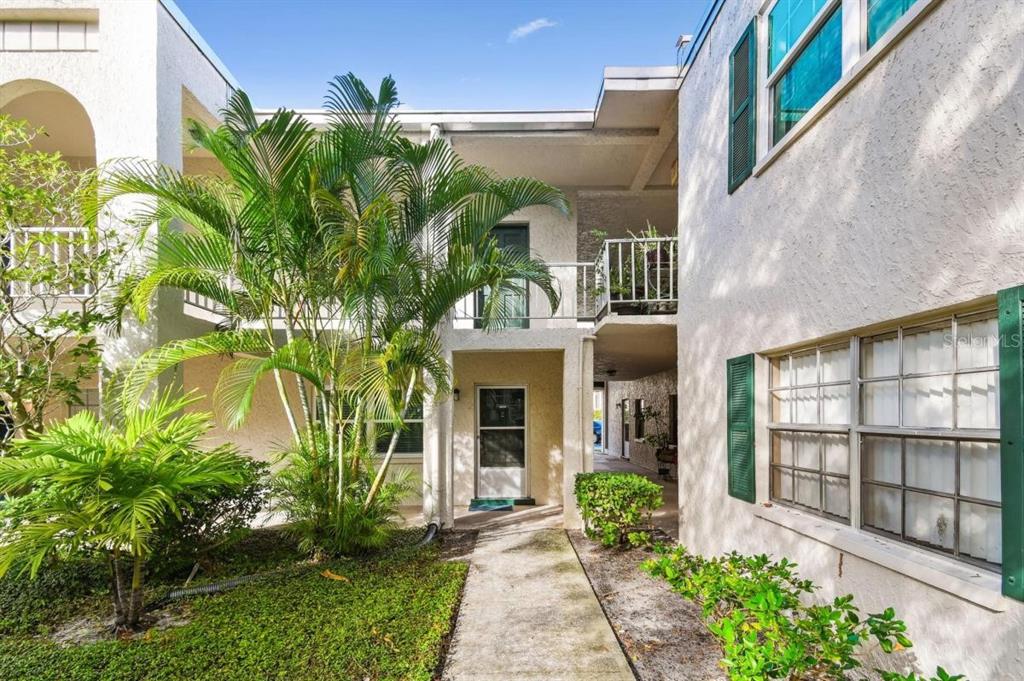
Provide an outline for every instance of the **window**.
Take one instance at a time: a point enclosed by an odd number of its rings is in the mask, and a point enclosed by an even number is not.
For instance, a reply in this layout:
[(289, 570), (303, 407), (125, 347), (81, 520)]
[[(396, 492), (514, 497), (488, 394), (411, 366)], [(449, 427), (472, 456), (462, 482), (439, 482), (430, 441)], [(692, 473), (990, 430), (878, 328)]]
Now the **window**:
[[(424, 431), (423, 409), (421, 404), (412, 404), (409, 408), (405, 420), (405, 427), (399, 434), (395, 450), (395, 455), (419, 455), (423, 454)], [(382, 422), (373, 422), (370, 426), (374, 431), (376, 442), (376, 452), (381, 455), (386, 454), (390, 444), (393, 430), (389, 423)]]
[[(493, 303), (499, 307), (505, 328), (529, 328), (529, 284), (524, 280), (517, 280), (509, 287), (501, 289), (496, 293)], [(508, 225), (502, 224), (494, 227), (491, 231), (500, 249), (514, 251), (527, 255), (529, 254), (529, 225)], [(475, 295), (474, 328), (482, 328), (485, 306), (490, 302), (491, 294), (490, 287), (484, 287)]]
[(898, 19), (906, 13), (916, 0), (867, 0), (866, 10), (867, 20), (867, 47), (871, 48), (889, 29)]
[(864, 339), (861, 344), (861, 463), (862, 479), (861, 502), (864, 527), (973, 562), (996, 567), (1001, 563), (1001, 524), (1000, 495), (998, 327), (995, 312), (977, 315), (953, 317), (927, 325), (902, 328), (887, 334)]
[(81, 412), (86, 411), (91, 413), (99, 419), (101, 411), (100, 391), (95, 388), (86, 388), (79, 391), (80, 404), (68, 403), (68, 416), (71, 417)]
[(850, 346), (848, 341), (842, 344), (816, 347), (774, 358), (771, 363), (770, 390), (771, 416), (771, 497), (776, 500), (794, 504), (825, 515), (849, 519)]
[[(928, 548), (989, 569), (998, 569), (1002, 561), (1000, 462), (999, 334), (996, 311), (942, 317), (926, 324), (899, 327), (889, 332), (830, 345), (814, 346), (771, 358), (770, 383), (770, 499), (844, 521), (870, 531)], [(850, 488), (851, 470), (860, 472), (860, 488)], [(860, 518), (850, 511), (859, 507)]]
[(641, 441), (644, 437), (644, 416), (643, 411), (645, 407), (645, 401), (642, 399), (634, 399), (634, 406), (635, 430), (634, 438)]
[(768, 16), (769, 33), (768, 38), (769, 60), (769, 72), (775, 71), (783, 57), (788, 53), (825, 4), (825, 0), (779, 0), (774, 6)]
[(774, 71), (770, 77), (772, 84), (772, 139), (775, 144), (803, 117), (842, 76), (842, 11), (838, 6), (806, 43), (797, 56), (780, 70)]

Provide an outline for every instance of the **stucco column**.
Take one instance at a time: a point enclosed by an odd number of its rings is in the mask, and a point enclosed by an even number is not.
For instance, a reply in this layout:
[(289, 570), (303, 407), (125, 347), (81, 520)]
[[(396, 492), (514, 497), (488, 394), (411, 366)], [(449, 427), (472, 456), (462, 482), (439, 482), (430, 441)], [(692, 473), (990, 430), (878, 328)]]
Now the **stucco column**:
[[(423, 516), (426, 523), (435, 522), (449, 528), (453, 526), (454, 520), (451, 502), (450, 477), (448, 473), (450, 469), (452, 400), (451, 396), (444, 396), (440, 399), (428, 400), (424, 407), (424, 445), (422, 471), (423, 495), (422, 493)], [(451, 352), (445, 353), (447, 363), (451, 366)]]
[[(583, 526), (576, 505), (574, 486), (576, 474), (592, 469), (592, 443), (588, 444), (588, 438), (584, 436), (583, 417), (590, 418), (592, 409), (588, 405), (592, 404), (593, 380), (593, 337), (586, 336), (565, 348), (563, 359), (563, 523), (566, 528), (577, 529)], [(589, 380), (589, 388), (585, 384), (585, 380)]]

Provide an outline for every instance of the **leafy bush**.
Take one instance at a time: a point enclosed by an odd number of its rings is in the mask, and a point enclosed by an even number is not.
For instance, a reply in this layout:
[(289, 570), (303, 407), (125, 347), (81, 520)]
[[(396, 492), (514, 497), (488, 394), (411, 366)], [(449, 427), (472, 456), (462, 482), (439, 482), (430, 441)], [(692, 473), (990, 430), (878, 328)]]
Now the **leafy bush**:
[[(285, 515), (289, 523), (289, 530), (297, 540), (301, 550), (317, 557), (366, 554), (386, 546), (399, 524), (398, 504), (411, 488), (407, 476), (394, 475), (380, 486), (376, 495), (367, 503), (367, 499), (376, 471), (366, 462), (370, 459), (365, 448), (361, 458), (363, 462), (356, 470), (348, 469), (343, 486), (344, 494), (336, 494), (337, 487), (324, 480), (325, 472), (332, 474), (326, 439), (322, 429), (318, 429), (283, 454), (284, 467), (274, 476), (273, 493), (276, 509)], [(317, 438), (318, 447), (311, 447), (311, 438)]]
[[(373, 560), (345, 559), (318, 565), (296, 565), (294, 569), (222, 594), (190, 600), (186, 613), (189, 623), (162, 631), (155, 629), (130, 641), (109, 640), (91, 644), (61, 645), (42, 639), (0, 636), (0, 678), (38, 681), (253, 681), (257, 679), (290, 679), (296, 681), (332, 681), (340, 678), (379, 681), (428, 681), (433, 678), (445, 639), (451, 631), (452, 620), (466, 574), (466, 564), (438, 560), (436, 548), (430, 547), (402, 557)], [(241, 547), (264, 533), (259, 530), (236, 546)], [(336, 578), (323, 576), (328, 569)]]
[(239, 463), (240, 483), (236, 486), (228, 486), (200, 493), (192, 498), (183, 500), (180, 516), (169, 515), (161, 525), (154, 540), (153, 554), (157, 565), (164, 572), (174, 572), (182, 567), (206, 560), (211, 552), (235, 543), (250, 533), (252, 522), (266, 503), (269, 493), (269, 467), (267, 463), (251, 459), (242, 459)]
[[(710, 559), (688, 553), (685, 548), (658, 545), (658, 557), (643, 564), (647, 573), (667, 580), (676, 592), (700, 605), (709, 630), (721, 641), (724, 653), (722, 665), (734, 681), (752, 681), (766, 679), (826, 679), (845, 678), (846, 672), (862, 667), (856, 655), (862, 645), (873, 640), (886, 653), (913, 645), (905, 634), (906, 624), (896, 618), (892, 608), (863, 618), (850, 595), (836, 597), (831, 603), (807, 605), (803, 600), (816, 589), (810, 580), (800, 579), (795, 570), (796, 564), (785, 559), (773, 562), (767, 555), (745, 556), (735, 553)], [(887, 681), (917, 681), (918, 677), (889, 676), (878, 670)], [(948, 676), (939, 676), (940, 681), (956, 679)]]
[(938, 666), (935, 675), (928, 677), (912, 672), (907, 674), (903, 674), (896, 672), (890, 672), (880, 671), (883, 681), (962, 681), (967, 678), (963, 675), (950, 675), (943, 667)]
[(86, 612), (104, 608), (109, 599), (109, 569), (99, 561), (76, 558), (53, 561), (42, 568), (35, 580), (9, 573), (0, 579), (0, 636), (44, 633), (55, 623), (82, 616)]
[(604, 546), (619, 546), (623, 545), (640, 546), (650, 543), (651, 513), (662, 505), (662, 490), (660, 486), (644, 477), (636, 474), (599, 472), (601, 473), (579, 473), (575, 479), (575, 494), (587, 536), (593, 539), (599, 539)]

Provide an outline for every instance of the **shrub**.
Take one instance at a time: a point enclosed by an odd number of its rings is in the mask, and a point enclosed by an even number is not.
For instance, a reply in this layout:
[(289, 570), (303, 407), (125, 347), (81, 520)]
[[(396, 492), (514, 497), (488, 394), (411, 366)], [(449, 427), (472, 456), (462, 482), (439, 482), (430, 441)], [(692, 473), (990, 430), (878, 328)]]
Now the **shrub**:
[(651, 512), (662, 504), (662, 487), (642, 476), (633, 473), (578, 473), (575, 479), (575, 491), (578, 507), (582, 515), (586, 536), (599, 540), (605, 546), (619, 546), (623, 545), (642, 546), (651, 542)]
[[(721, 642), (724, 654), (721, 664), (734, 681), (752, 681), (766, 679), (822, 679), (845, 678), (848, 671), (862, 667), (855, 654), (862, 645), (873, 640), (886, 653), (913, 645), (905, 634), (906, 624), (896, 618), (892, 608), (863, 618), (850, 595), (840, 596), (825, 604), (805, 604), (804, 599), (816, 589), (810, 580), (800, 579), (795, 570), (796, 564), (785, 559), (773, 562), (767, 555), (745, 556), (735, 553), (710, 559), (688, 553), (683, 547), (669, 548), (661, 545), (656, 548), (658, 557), (644, 563), (644, 569), (653, 576), (665, 578), (676, 592), (700, 605), (708, 628)], [(877, 670), (888, 681), (919, 681), (917, 676), (899, 676)], [(939, 681), (951, 681), (958, 678), (941, 670)]]
[(227, 486), (204, 492), (182, 502), (180, 517), (170, 515), (162, 523), (154, 540), (154, 563), (164, 572), (172, 572), (206, 560), (213, 551), (233, 544), (249, 534), (252, 523), (267, 501), (269, 493), (269, 467), (267, 463), (251, 459), (241, 459), (239, 468), (242, 481), (237, 486)]

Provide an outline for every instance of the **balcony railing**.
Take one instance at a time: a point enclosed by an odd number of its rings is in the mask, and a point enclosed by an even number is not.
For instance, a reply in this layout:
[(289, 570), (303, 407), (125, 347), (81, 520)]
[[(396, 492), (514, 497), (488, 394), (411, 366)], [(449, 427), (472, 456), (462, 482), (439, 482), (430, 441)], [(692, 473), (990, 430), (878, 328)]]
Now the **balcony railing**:
[[(28, 226), (15, 229), (7, 236), (6, 242), (0, 243), (0, 257), (4, 262), (5, 267), (19, 267), (18, 259), (37, 261), (46, 261), (70, 268), (74, 261), (84, 255), (89, 255), (89, 249), (93, 248), (85, 228), (74, 226)], [(42, 296), (53, 296), (65, 298), (83, 298), (91, 296), (95, 293), (92, 284), (87, 283), (70, 290), (52, 291), (51, 284), (44, 282), (16, 282), (11, 285), (11, 296), (18, 298), (26, 298)]]
[[(506, 294), (505, 309), (511, 312), (509, 326), (545, 328), (594, 323), (608, 314), (637, 315), (674, 314), (678, 304), (677, 264), (677, 239), (673, 237), (614, 239), (605, 241), (596, 262), (550, 263), (549, 267), (561, 291), (561, 301), (553, 311), (540, 290), (533, 286), (526, 287), (525, 294)], [(479, 294), (461, 300), (454, 312), (455, 328), (479, 327), (486, 294)]]

